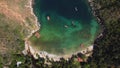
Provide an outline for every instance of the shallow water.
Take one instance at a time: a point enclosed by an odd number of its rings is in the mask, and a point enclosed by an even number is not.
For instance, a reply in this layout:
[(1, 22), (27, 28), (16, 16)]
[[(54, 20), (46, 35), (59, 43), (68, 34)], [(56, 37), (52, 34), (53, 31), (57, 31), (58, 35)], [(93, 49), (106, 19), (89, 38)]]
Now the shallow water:
[(35, 0), (35, 5), (33, 6), (34, 10), (34, 12), (38, 18), (39, 21), (41, 25), (41, 27), (39, 31), (40, 35), (40, 37), (39, 39), (34, 36), (32, 37), (31, 38), (32, 43), (42, 51), (47, 51), (49, 53), (60, 55), (71, 54), (81, 50), (82, 49), (88, 46), (92, 45), (93, 42), (99, 32), (99, 26), (97, 22), (93, 16), (86, 0)]

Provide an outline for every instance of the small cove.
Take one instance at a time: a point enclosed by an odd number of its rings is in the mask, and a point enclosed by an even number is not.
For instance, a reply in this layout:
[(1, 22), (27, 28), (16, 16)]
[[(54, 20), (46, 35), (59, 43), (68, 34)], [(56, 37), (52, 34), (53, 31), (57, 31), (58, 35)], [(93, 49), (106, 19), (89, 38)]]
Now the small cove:
[(33, 6), (35, 15), (37, 16), (39, 21), (41, 25), (40, 30), (38, 31), (40, 34), (40, 38), (36, 38), (35, 36), (32, 36), (30, 40), (34, 46), (38, 48), (41, 51), (45, 51), (49, 53), (59, 55), (63, 55), (72, 54), (81, 50), (84, 48), (89, 46), (93, 44), (94, 40), (97, 36), (99, 32), (100, 28), (100, 27), (96, 20), (91, 12), (90, 8), (88, 4), (87, 0), (35, 0), (35, 4)]

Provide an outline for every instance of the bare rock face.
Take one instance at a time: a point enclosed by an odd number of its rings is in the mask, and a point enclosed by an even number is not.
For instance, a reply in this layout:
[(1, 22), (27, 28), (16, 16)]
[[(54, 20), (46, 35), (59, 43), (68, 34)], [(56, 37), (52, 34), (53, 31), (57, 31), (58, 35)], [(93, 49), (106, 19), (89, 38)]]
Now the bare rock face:
[(37, 23), (37, 20), (34, 14), (33, 15), (32, 2), (31, 0), (0, 0), (0, 62), (4, 64), (10, 64), (10, 62), (13, 58), (12, 59), (12, 54), (21, 53), (22, 49), (23, 51), (24, 45), (24, 40), (28, 38), (31, 34), (33, 32), (34, 32), (39, 29), (39, 27)]

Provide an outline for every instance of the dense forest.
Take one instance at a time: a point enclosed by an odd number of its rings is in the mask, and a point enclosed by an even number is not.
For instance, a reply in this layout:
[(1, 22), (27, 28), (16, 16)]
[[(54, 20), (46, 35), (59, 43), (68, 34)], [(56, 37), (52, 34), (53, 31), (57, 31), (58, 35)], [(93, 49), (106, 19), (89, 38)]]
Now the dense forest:
[(97, 68), (101, 67), (102, 68), (109, 68), (107, 67), (114, 68), (119, 68), (120, 66), (120, 1), (118, 0), (94, 0), (94, 2), (93, 3), (96, 9), (95, 9), (97, 17), (101, 20), (100, 23), (102, 25), (103, 29), (102, 37), (101, 35), (98, 39), (95, 40), (94, 44), (94, 48), (92, 58), (92, 60), (90, 60), (96, 64), (93, 64), (97, 66)]

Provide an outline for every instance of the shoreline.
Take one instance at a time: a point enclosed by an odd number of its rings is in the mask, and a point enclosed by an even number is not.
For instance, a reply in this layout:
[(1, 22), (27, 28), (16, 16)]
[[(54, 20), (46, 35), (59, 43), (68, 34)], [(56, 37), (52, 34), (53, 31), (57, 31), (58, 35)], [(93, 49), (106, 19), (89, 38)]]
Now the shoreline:
[(106, 30), (104, 22), (104, 19), (103, 21), (99, 14), (98, 9), (99, 11), (100, 7), (98, 8), (95, 7), (94, 0), (88, 0), (89, 6), (91, 7), (92, 13), (94, 16), (94, 18), (95, 16), (98, 23), (99, 25), (100, 23), (100, 27), (102, 31), (97, 38), (97, 39), (103, 36), (104, 34), (105, 29)]
[(33, 7), (33, 2), (32, 4), (33, 0), (30, 0), (29, 3), (29, 5), (25, 7), (29, 7), (30, 9), (31, 14), (34, 16), (35, 20), (35, 24), (37, 27), (37, 29), (31, 31), (30, 35), (29, 35), (23, 40), (28, 40), (33, 34), (39, 30), (41, 25), (40, 24), (38, 21), (38, 20), (34, 13), (33, 9), (32, 5)]
[[(96, 8), (94, 4), (94, 0), (88, 0), (89, 6), (91, 7), (92, 13), (96, 19), (98, 23), (98, 25), (99, 23), (102, 28), (104, 31), (105, 27), (103, 21), (99, 15), (98, 10), (101, 8)], [(101, 34), (101, 33), (100, 32), (100, 34)]]
[(34, 54), (37, 52), (32, 48), (30, 44), (29, 39), (32, 35), (40, 29), (40, 23), (39, 23), (37, 18), (34, 13), (33, 9), (32, 5), (33, 7), (33, 2), (32, 4), (33, 0), (29, 0), (31, 1), (28, 1), (29, 5), (25, 7), (29, 7), (31, 14), (34, 16), (35, 20), (35, 24), (37, 27), (37, 29), (32, 30), (30, 34), (24, 39), (25, 49), (21, 52), (25, 55), (26, 55), (30, 53), (35, 57), (33, 58), (37, 58)]
[[(35, 0), (30, 0), (29, 3), (29, 8), (31, 9), (31, 13), (35, 18), (35, 20), (36, 24), (34, 24), (38, 26), (38, 28), (36, 29), (31, 31), (30, 35), (28, 35), (25, 39), (25, 50), (23, 52), (24, 55), (28, 55), (30, 53), (35, 59), (39, 59), (38, 58), (37, 54), (38, 55), (41, 57), (46, 58), (47, 55), (50, 59), (54, 59), (55, 61), (59, 61), (60, 57), (61, 59), (62, 57), (67, 59), (69, 57), (73, 57), (71, 56), (75, 54), (76, 56), (77, 53), (81, 53), (86, 54), (86, 52), (89, 52), (87, 51), (91, 52), (90, 54), (87, 54), (88, 56), (91, 55), (92, 51), (93, 51), (93, 48), (94, 44), (82, 50), (78, 51), (77, 52), (70, 55), (64, 55), (67, 57), (61, 56), (60, 56), (53, 54), (47, 53), (46, 51), (42, 51), (38, 50), (31, 46), (31, 42), (29, 40), (30, 37), (36, 32), (40, 29), (40, 23), (39, 23), (37, 18), (35, 14), (34, 15), (33, 5), (33, 1)], [(88, 0), (89, 5), (90, 3), (92, 1)], [(90, 6), (91, 8), (91, 5)], [(92, 8), (93, 8), (93, 7), (92, 6)], [(93, 10), (92, 9), (92, 11), (93, 11)]]

